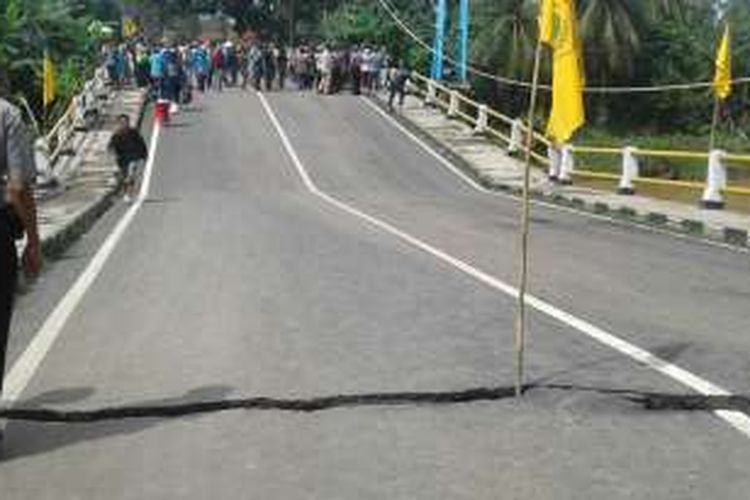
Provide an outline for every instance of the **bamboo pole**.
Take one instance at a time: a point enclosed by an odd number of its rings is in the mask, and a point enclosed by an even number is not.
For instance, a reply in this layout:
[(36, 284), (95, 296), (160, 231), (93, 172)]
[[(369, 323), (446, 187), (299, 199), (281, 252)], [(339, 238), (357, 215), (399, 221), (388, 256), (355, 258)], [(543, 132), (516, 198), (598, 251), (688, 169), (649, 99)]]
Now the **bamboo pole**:
[(542, 44), (540, 39), (536, 46), (530, 101), (528, 113), (528, 124), (526, 138), (522, 206), (521, 243), (521, 260), (518, 291), (518, 304), (515, 341), (516, 367), (515, 394), (517, 398), (522, 397), (525, 375), (526, 319), (526, 296), (528, 285), (529, 262), (530, 210), (530, 195), (531, 163), (534, 134), (533, 123), (536, 110), (542, 49)]

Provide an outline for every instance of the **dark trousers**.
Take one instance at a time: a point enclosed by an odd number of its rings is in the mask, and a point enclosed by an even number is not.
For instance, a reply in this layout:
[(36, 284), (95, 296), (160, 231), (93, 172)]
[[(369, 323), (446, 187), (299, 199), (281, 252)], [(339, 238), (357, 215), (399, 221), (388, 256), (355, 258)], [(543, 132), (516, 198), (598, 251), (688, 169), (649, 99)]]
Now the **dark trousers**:
[(403, 107), (405, 99), (406, 88), (405, 85), (398, 86), (400, 85), (391, 84), (389, 98), (389, 107), (393, 108), (395, 98), (398, 94), (399, 100), (399, 106)]
[(0, 395), (2, 392), (5, 363), (11, 317), (17, 277), (17, 257), (15, 243), (12, 236), (8, 213), (0, 207)]

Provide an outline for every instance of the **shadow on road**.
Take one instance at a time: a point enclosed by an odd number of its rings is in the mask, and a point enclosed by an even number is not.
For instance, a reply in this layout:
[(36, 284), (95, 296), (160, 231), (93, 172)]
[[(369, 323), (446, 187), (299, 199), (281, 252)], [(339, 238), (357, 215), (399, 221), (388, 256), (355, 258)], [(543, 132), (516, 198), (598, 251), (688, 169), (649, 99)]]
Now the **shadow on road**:
[[(95, 420), (77, 420), (81, 422), (87, 421), (93, 425), (59, 425), (67, 421), (63, 419), (53, 420), (49, 419), (15, 418), (11, 416), (17, 411), (30, 417), (37, 415), (67, 414), (62, 410), (43, 409), (41, 405), (65, 405), (86, 399), (95, 393), (94, 388), (73, 388), (48, 392), (22, 402), (24, 410), (0, 410), (0, 419), (9, 417), (10, 423), (7, 429), (7, 438), (0, 455), (0, 463), (29, 456), (46, 453), (82, 442), (103, 439), (115, 436), (135, 434), (159, 425), (163, 420), (155, 418), (129, 419), (123, 418), (112, 418), (94, 425)], [(180, 408), (198, 404), (202, 401), (220, 400), (227, 397), (234, 389), (227, 386), (208, 386), (192, 390), (179, 397), (142, 402), (144, 408)], [(39, 421), (48, 423), (48, 425), (38, 425)]]

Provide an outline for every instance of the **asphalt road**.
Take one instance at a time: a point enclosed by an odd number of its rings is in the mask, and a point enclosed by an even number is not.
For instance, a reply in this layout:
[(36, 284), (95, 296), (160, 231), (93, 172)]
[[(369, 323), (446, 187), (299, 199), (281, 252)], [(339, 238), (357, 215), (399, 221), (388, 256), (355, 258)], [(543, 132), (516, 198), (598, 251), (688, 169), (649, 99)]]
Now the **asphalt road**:
[[(212, 94), (161, 134), (150, 195), (30, 383), (17, 406), (88, 410), (115, 405), (169, 405), (247, 397), (308, 398), (385, 392), (446, 393), (476, 388), (509, 388), (513, 382), (514, 300), (411, 245), (309, 193), (255, 93)], [(690, 393), (685, 387), (545, 315), (530, 313), (529, 378), (538, 385), (520, 403), (510, 398), (458, 404), (350, 405), (316, 413), (238, 411), (169, 419), (155, 418), (82, 424), (10, 422), (0, 477), (2, 499), (491, 499), (748, 498), (750, 439), (708, 411), (649, 410), (643, 398)], [(750, 337), (747, 325), (750, 260), (747, 255), (536, 206), (533, 227), (533, 294), (740, 395), (750, 392)], [(300, 160), (321, 190), (505, 281), (515, 282), (518, 206), (514, 200), (478, 192), (448, 171), (356, 96), (324, 97), (286, 93), (267, 96)], [(49, 270), (35, 292), (22, 298), (14, 327), (11, 365), (125, 210), (119, 206)]]

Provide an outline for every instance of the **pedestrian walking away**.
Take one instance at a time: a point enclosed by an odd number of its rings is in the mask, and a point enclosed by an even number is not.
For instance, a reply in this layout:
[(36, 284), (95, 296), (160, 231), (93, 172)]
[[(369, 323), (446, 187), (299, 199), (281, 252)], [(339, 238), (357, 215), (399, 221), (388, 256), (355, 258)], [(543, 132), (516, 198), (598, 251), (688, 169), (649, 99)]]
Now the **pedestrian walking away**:
[[(32, 142), (27, 129), (22, 121), (20, 111), (0, 97), (0, 187), (2, 194), (0, 198), (0, 397), (2, 393), (5, 363), (13, 304), (18, 274), (17, 254), (15, 241), (27, 237), (22, 259), (23, 269), (28, 277), (33, 278), (39, 273), (41, 266), (41, 248), (36, 219), (36, 207), (32, 190), (36, 175)], [(0, 448), (2, 445), (2, 428), (0, 428)]]
[(389, 109), (393, 110), (394, 102), (396, 95), (400, 98), (398, 104), (401, 109), (404, 104), (407, 84), (410, 77), (410, 72), (403, 61), (401, 61), (398, 68), (394, 67), (389, 70), (388, 77), (389, 99), (388, 104)]
[(113, 135), (109, 144), (109, 149), (115, 154), (120, 171), (124, 194), (124, 198), (126, 202), (130, 202), (134, 197), (136, 192), (137, 182), (140, 172), (148, 156), (148, 149), (144, 139), (138, 130), (132, 127), (128, 115), (121, 115), (118, 120), (119, 124), (119, 128)]

